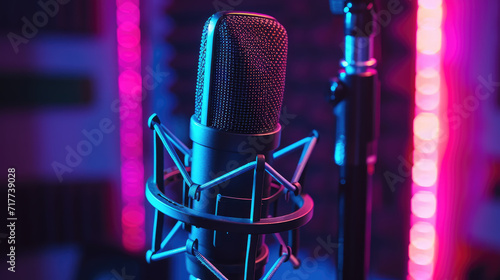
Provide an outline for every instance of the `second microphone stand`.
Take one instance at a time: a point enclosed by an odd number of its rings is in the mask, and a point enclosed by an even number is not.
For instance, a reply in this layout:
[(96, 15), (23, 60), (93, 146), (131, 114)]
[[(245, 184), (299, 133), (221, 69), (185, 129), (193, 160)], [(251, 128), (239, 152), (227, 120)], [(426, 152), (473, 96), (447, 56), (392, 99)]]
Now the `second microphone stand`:
[[(339, 226), (338, 279), (360, 280), (367, 279), (369, 268), (371, 222), (372, 176), (376, 159), (376, 152), (379, 127), (379, 89), (377, 73), (375, 67), (376, 61), (373, 57), (373, 28), (366, 28), (373, 25), (373, 2), (364, 0), (356, 1), (346, 1), (342, 10), (345, 20), (345, 58), (341, 63), (343, 69), (339, 72), (339, 76), (332, 79), (330, 100), (334, 106), (334, 111), (337, 121), (334, 159), (339, 168), (340, 173), (339, 192)], [(332, 2), (332, 10), (335, 12)]]

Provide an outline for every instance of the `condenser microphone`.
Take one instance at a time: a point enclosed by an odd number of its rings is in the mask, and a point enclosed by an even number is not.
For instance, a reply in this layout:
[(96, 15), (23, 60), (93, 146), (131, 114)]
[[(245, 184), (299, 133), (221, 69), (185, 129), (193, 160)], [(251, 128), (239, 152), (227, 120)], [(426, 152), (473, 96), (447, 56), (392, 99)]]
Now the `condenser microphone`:
[[(290, 260), (295, 267), (301, 265), (297, 259), (298, 241), (291, 237), (286, 245), (278, 232), (287, 231), (291, 234), (311, 219), (313, 204), (309, 196), (301, 193), (302, 187), (298, 182), (317, 138), (316, 133), (280, 151), (275, 151), (280, 144), (281, 127), (279, 123), (284, 90), (287, 52), (287, 32), (277, 20), (267, 15), (245, 12), (221, 12), (210, 17), (204, 26), (200, 51), (195, 100), (195, 114), (191, 117), (190, 134), (193, 145), (191, 150), (186, 147), (162, 125), (155, 114), (150, 118), (149, 125), (155, 132), (155, 174), (146, 191), (147, 199), (156, 207), (154, 243), (147, 256), (148, 261), (161, 259), (176, 253), (186, 252), (186, 267), (191, 279), (258, 279), (263, 276), (269, 257), (269, 250), (265, 243), (265, 234), (273, 234), (281, 245), (280, 257), (264, 279), (269, 279), (283, 262)], [(273, 159), (279, 158), (302, 145), (304, 149), (292, 180), (288, 181), (272, 167)], [(182, 205), (173, 202), (162, 193), (163, 184), (180, 178), (184, 179), (184, 192)], [(161, 252), (182, 223), (188, 234), (186, 247)], [(277, 215), (275, 202), (285, 190), (295, 204), (295, 211), (282, 217)], [(160, 245), (162, 218), (161, 212), (180, 221)], [(164, 175), (162, 143), (180, 170)], [(174, 150), (174, 145), (186, 156), (183, 164)], [(270, 204), (275, 208), (270, 212)]]
[[(195, 113), (191, 120), (190, 135), (193, 145), (191, 176), (195, 184), (203, 184), (222, 174), (226, 173), (255, 159), (255, 154), (263, 154), (267, 162), (271, 163), (273, 150), (279, 146), (280, 127), (279, 122), (284, 90), (287, 53), (287, 32), (277, 20), (269, 16), (255, 13), (234, 12), (223, 14), (216, 14), (209, 18), (204, 27), (200, 51), (195, 106)], [(242, 279), (246, 255), (247, 235), (239, 233), (228, 233), (193, 227), (190, 234), (191, 239), (198, 239), (198, 250), (220, 267), (241, 266), (238, 273), (228, 275), (229, 279)], [(245, 174), (227, 182), (212, 191), (202, 193), (199, 201), (193, 201), (193, 209), (203, 212), (227, 216), (242, 218), (249, 218), (250, 206), (247, 201), (252, 198), (252, 174)], [(263, 246), (262, 238), (258, 237), (255, 243), (256, 249), (256, 276), (261, 277), (267, 258), (267, 248)], [(199, 279), (209, 279), (205, 268), (192, 256), (188, 256), (188, 272)], [(268, 197), (270, 193), (270, 176), (265, 174), (262, 197)], [(268, 217), (267, 205), (263, 205), (259, 218)], [(231, 200), (235, 197), (247, 200)], [(241, 152), (250, 148), (252, 152)]]

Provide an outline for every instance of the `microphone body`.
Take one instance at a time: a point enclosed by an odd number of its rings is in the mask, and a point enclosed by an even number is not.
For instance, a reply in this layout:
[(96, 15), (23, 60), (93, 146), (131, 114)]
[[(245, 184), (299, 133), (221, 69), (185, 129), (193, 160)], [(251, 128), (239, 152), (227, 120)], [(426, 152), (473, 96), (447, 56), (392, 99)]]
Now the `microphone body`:
[[(233, 12), (214, 15), (208, 20), (203, 32), (200, 54), (195, 112), (191, 119), (190, 130), (190, 137), (193, 142), (191, 170), (191, 178), (195, 184), (203, 184), (238, 167), (255, 160), (257, 154), (264, 155), (267, 163), (272, 164), (272, 152), (279, 146), (280, 134), (279, 117), (283, 95), (286, 63), (287, 37), (285, 29), (273, 18), (258, 14)], [(248, 234), (212, 230), (203, 228), (191, 227), (189, 236), (190, 240), (198, 240), (198, 251), (214, 264), (220, 271), (230, 279), (243, 279), (248, 239)], [(205, 192), (201, 192), (200, 199), (192, 201), (192, 208), (197, 211), (223, 216), (242, 218), (250, 218), (253, 183), (253, 173), (245, 173)], [(256, 236), (255, 240), (256, 252), (256, 277), (260, 278), (263, 274), (269, 251), (263, 241), (263, 236)], [(207, 269), (192, 255), (187, 255), (187, 270), (193, 277), (203, 279), (216, 279), (214, 275)], [(262, 193), (262, 197), (269, 197), (270, 193), (271, 176), (265, 173)], [(260, 219), (268, 216), (268, 205), (265, 201), (262, 205)]]
[[(254, 134), (242, 134), (230, 133), (203, 126), (192, 117), (190, 131), (190, 136), (193, 141), (191, 171), (191, 177), (194, 183), (199, 184), (207, 183), (211, 180), (251, 161), (255, 160), (255, 155), (259, 154), (264, 155), (267, 163), (272, 163), (272, 152), (279, 146), (280, 136), (280, 127), (270, 133)], [(240, 233), (219, 231), (195, 227), (191, 227), (189, 236), (190, 240), (198, 240), (198, 250), (230, 279), (243, 279), (243, 275), (246, 257), (248, 234)], [(250, 218), (253, 177), (253, 173), (245, 173), (221, 184), (205, 192), (201, 192), (200, 199), (192, 202), (192, 208), (198, 211), (227, 217)], [(190, 254), (186, 255), (187, 269), (190, 274), (200, 279), (218, 279), (200, 263), (196, 258)], [(259, 236), (257, 242), (256, 269), (255, 274), (257, 279), (262, 276), (268, 257), (268, 247), (264, 244), (263, 236)], [(266, 173), (261, 197), (270, 197), (271, 177)], [(263, 201), (261, 215), (261, 219), (268, 216), (268, 203)], [(243, 146), (245, 147), (246, 153), (241, 152)]]
[[(157, 261), (186, 252), (186, 267), (191, 279), (242, 279), (249, 280), (262, 278), (270, 279), (283, 263), (290, 261), (295, 269), (301, 266), (297, 258), (298, 246), (298, 229), (312, 219), (314, 204), (311, 197), (303, 193), (300, 181), (318, 137), (316, 130), (309, 136), (277, 151), (280, 141), (281, 128), (279, 122), (284, 88), (287, 52), (287, 32), (273, 17), (260, 14), (244, 12), (221, 12), (212, 16), (205, 25), (202, 37), (196, 89), (195, 112), (191, 118), (190, 135), (194, 145), (191, 150), (163, 125), (156, 114), (151, 115), (147, 123), (154, 135), (154, 173), (146, 185), (146, 198), (155, 209), (152, 245), (145, 255), (148, 262)], [(302, 153), (290, 182), (273, 168), (272, 161), (301, 148)], [(269, 250), (265, 243), (265, 235), (272, 235), (280, 245), (279, 257), (264, 276), (265, 265), (268, 261)], [(168, 244), (172, 237), (182, 226), (189, 235), (185, 246), (174, 248)], [(287, 201), (293, 203), (293, 211), (282, 216), (277, 213), (277, 201), (286, 191)], [(164, 189), (183, 186), (182, 204), (167, 197)], [(168, 234), (164, 234), (163, 222), (166, 215), (178, 221)], [(176, 166), (176, 170), (164, 170), (164, 147)], [(288, 232), (290, 237), (287, 245), (281, 236), (280, 232)], [(180, 159), (177, 150), (184, 155), (184, 162)], [(274, 207), (269, 211), (270, 203)]]

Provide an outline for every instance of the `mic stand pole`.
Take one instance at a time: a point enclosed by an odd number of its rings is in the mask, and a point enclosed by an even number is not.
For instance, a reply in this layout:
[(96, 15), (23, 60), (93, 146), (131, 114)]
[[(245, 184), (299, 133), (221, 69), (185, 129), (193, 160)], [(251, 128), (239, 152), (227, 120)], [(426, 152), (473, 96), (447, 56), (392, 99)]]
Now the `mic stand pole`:
[(337, 121), (334, 159), (340, 170), (339, 199), (338, 203), (339, 211), (339, 222), (338, 279), (355, 280), (362, 280), (367, 279), (369, 269), (370, 249), (372, 187), (372, 176), (376, 159), (377, 140), (379, 127), (379, 88), (377, 74), (375, 69), (376, 61), (373, 57), (373, 2), (362, 0), (346, 0), (342, 11), (345, 19), (345, 59), (341, 61), (342, 69), (337, 77), (332, 79), (330, 100), (334, 106), (334, 112)]

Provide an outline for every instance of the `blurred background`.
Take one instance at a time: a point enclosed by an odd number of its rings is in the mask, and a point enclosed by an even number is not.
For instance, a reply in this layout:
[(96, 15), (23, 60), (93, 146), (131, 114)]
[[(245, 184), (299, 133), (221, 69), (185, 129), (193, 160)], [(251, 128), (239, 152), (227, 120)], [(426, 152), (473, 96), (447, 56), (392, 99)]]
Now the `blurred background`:
[[(144, 183), (153, 171), (152, 133), (146, 126), (146, 119), (154, 112), (183, 142), (188, 143), (189, 118), (193, 114), (198, 55), (203, 24), (210, 15), (221, 10), (241, 10), (270, 14), (288, 30), (289, 44), (286, 85), (283, 111), (288, 117), (282, 120), (282, 147), (306, 136), (314, 129), (318, 130), (320, 139), (309, 164), (305, 188), (315, 201), (314, 219), (302, 229), (300, 257), (304, 260), (302, 268), (295, 270), (287, 262), (275, 279), (335, 279), (337, 227), (337, 169), (333, 162), (335, 122), (328, 99), (329, 79), (336, 76), (343, 53), (343, 18), (331, 14), (328, 1), (278, 0), (274, 1), (248, 0), (187, 1), (183, 0), (21, 0), (3, 2), (0, 11), (0, 128), (0, 171), (7, 175), (7, 168), (16, 168), (15, 213), (16, 273), (8, 271), (9, 229), (0, 226), (0, 279), (124, 279), (187, 279), (183, 256), (151, 264), (146, 264), (144, 255), (151, 241), (153, 209), (144, 198)], [(500, 279), (500, 50), (500, 2), (493, 0), (476, 1), (400, 0), (379, 0), (377, 4), (380, 13), (375, 51), (381, 83), (381, 128), (374, 182), (370, 279)], [(419, 129), (431, 124), (413, 119), (421, 110), (438, 109), (440, 133), (435, 142), (438, 147), (436, 168), (424, 172), (437, 199), (423, 201), (414, 195), (419, 189), (415, 174), (421, 174), (415, 156), (419, 151)], [(440, 75), (418, 74), (420, 63), (431, 56), (417, 40), (428, 40), (440, 60), (435, 63)], [(419, 231), (412, 225), (427, 218), (432, 225), (430, 246), (418, 247), (409, 237)], [(439, 37), (416, 36), (418, 28), (442, 16)], [(437, 100), (419, 87), (423, 81), (432, 80), (441, 94)], [(293, 172), (292, 160), (280, 162), (285, 172)], [(7, 187), (2, 187), (2, 204), (7, 206)], [(0, 219), (5, 222), (9, 212), (3, 206)], [(174, 241), (183, 244), (186, 236), (178, 235)], [(417, 214), (421, 204), (430, 214)], [(166, 229), (171, 228), (175, 221), (167, 220)], [(313, 253), (322, 249), (321, 259)]]

